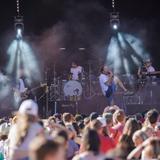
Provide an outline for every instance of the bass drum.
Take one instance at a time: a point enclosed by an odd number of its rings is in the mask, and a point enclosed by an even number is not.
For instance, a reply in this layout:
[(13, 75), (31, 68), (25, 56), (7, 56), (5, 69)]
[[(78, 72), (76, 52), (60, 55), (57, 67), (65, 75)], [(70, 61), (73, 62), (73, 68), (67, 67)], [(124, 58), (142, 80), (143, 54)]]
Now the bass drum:
[(76, 101), (81, 99), (82, 91), (82, 87), (80, 82), (72, 80), (68, 81), (64, 86), (64, 89), (63, 89), (65, 97), (67, 97), (67, 100), (72, 101)]

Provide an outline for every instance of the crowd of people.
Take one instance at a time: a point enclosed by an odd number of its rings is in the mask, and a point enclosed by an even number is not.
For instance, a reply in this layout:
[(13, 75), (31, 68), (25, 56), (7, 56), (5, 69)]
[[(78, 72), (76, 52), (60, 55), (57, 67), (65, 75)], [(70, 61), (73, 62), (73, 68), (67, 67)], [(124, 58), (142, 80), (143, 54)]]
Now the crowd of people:
[(156, 109), (152, 109), (145, 113), (138, 113), (130, 116), (126, 115), (124, 111), (117, 106), (110, 106), (106, 107), (101, 115), (93, 111), (90, 115), (77, 114), (73, 115), (70, 113), (56, 114), (46, 119), (40, 119), (38, 115), (38, 106), (34, 101), (29, 99), (22, 102), (17, 112), (9, 119), (2, 118), (0, 121), (0, 160), (73, 160), (126, 160), (139, 159), (141, 160), (160, 159), (160, 124), (159, 113)]

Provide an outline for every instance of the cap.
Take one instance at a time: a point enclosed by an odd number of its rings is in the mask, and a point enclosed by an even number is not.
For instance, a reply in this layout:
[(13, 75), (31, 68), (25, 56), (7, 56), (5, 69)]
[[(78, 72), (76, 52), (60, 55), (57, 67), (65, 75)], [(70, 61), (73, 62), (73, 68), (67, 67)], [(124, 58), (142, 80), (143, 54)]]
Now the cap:
[(91, 121), (95, 119), (97, 119), (98, 115), (98, 113), (96, 112), (92, 112), (90, 115), (90, 119)]
[(102, 123), (102, 127), (106, 127), (107, 123), (106, 125), (106, 119), (103, 117), (98, 117), (97, 120), (98, 120)]
[(33, 100), (29, 99), (24, 101), (23, 101), (21, 105), (20, 106), (18, 113), (23, 114), (28, 114), (36, 116), (38, 115), (38, 107), (37, 102), (36, 104)]

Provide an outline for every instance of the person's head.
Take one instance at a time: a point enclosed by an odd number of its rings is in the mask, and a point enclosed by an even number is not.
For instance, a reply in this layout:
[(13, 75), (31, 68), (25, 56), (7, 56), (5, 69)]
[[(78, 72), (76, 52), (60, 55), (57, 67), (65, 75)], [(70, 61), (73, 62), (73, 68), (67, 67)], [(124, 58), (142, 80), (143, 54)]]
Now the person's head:
[(133, 136), (134, 132), (140, 129), (141, 129), (139, 124), (136, 119), (132, 118), (128, 119), (124, 127), (123, 134), (131, 137)]
[(92, 121), (96, 119), (97, 119), (98, 115), (98, 113), (96, 112), (92, 112), (90, 115), (90, 121)]
[(113, 124), (113, 117), (112, 113), (104, 113), (103, 116), (106, 120), (107, 126), (111, 127)]
[(119, 109), (118, 111), (117, 109), (113, 115), (113, 119), (114, 123), (124, 123), (125, 121), (125, 114), (123, 110)]
[(36, 102), (31, 99), (27, 99), (29, 100), (24, 100), (21, 104), (18, 111), (18, 115), (22, 115), (22, 116), (26, 115), (30, 115), (36, 117), (38, 117), (38, 106)]
[(150, 125), (154, 128), (155, 127), (157, 122), (159, 118), (159, 112), (155, 109), (151, 109), (153, 110), (148, 111), (146, 117), (147, 122), (148, 120), (149, 125)]
[(58, 122), (62, 120), (62, 115), (58, 113), (54, 114), (54, 115), (56, 122)]
[(72, 67), (75, 68), (78, 66), (76, 62), (74, 60), (72, 63)]
[(56, 123), (56, 120), (54, 116), (52, 116), (48, 118), (48, 126), (50, 129), (54, 128), (54, 124)]
[(105, 65), (101, 67), (100, 72), (104, 74), (108, 74), (110, 71), (109, 67)]
[(17, 113), (17, 122), (19, 123), (23, 123), (24, 125), (24, 127), (27, 122), (28, 124), (34, 122), (38, 120), (38, 106), (36, 102), (30, 99), (26, 100), (24, 100), (21, 104)]
[(150, 59), (146, 59), (144, 62), (145, 67), (147, 67), (147, 68), (151, 66), (152, 64), (151, 60)]
[(75, 121), (78, 122), (82, 121), (83, 119), (83, 118), (80, 114), (76, 114), (75, 117)]
[(137, 113), (135, 116), (136, 120), (142, 123), (144, 122), (144, 119), (142, 114), (141, 113)]
[(64, 148), (61, 144), (57, 142), (52, 140), (48, 140), (43, 137), (36, 137), (32, 142), (30, 146), (30, 159), (33, 160), (65, 160), (65, 152)]
[(96, 130), (92, 129), (86, 129), (84, 132), (84, 133), (82, 137), (82, 148), (84, 148), (84, 151), (90, 151), (96, 153), (100, 152), (99, 151), (100, 145), (100, 141), (99, 136)]
[(133, 135), (132, 139), (134, 143), (134, 144), (136, 147), (142, 144), (148, 137), (146, 133), (141, 130), (137, 130)]
[(107, 135), (106, 122), (105, 118), (99, 117), (95, 120), (94, 120), (90, 123), (90, 127), (91, 129), (95, 129), (96, 130), (98, 134), (103, 135)]
[(69, 139), (69, 137), (68, 133), (64, 130), (61, 129), (59, 130), (60, 129), (53, 131), (52, 135), (53, 139), (57, 139), (61, 140), (61, 142), (66, 149), (67, 147), (67, 143)]
[(1, 119), (0, 119), (0, 125), (7, 122), (5, 121), (7, 120)]
[(90, 118), (89, 117), (85, 117), (87, 118), (84, 118), (84, 125), (87, 126), (88, 126), (90, 122)]
[(78, 123), (78, 125), (80, 133), (82, 133), (85, 127), (84, 121), (82, 121)]
[(116, 105), (111, 105), (113, 106), (108, 106), (105, 108), (103, 113), (110, 113), (114, 114), (116, 110), (117, 110), (121, 109)]
[(72, 122), (73, 118), (72, 114), (68, 113), (64, 113), (63, 116), (63, 122), (66, 123)]
[(148, 145), (146, 146), (142, 152), (142, 159), (160, 159), (160, 139), (156, 137), (152, 137), (154, 138), (149, 139)]

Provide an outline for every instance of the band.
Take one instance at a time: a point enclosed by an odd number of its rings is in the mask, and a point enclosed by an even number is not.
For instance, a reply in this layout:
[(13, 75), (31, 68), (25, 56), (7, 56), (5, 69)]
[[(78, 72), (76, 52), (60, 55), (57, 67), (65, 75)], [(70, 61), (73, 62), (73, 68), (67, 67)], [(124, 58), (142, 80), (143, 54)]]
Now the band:
[[(60, 85), (62, 87), (59, 89), (63, 91), (61, 93), (61, 91), (55, 94), (56, 93), (51, 94), (51, 98), (56, 101), (57, 97), (65, 97), (62, 99), (66, 100), (75, 101), (79, 101), (84, 94), (85, 98), (87, 94), (91, 97), (91, 80), (92, 82), (91, 75), (89, 75), (86, 79), (85, 71), (84, 67), (78, 65), (75, 61), (71, 63), (71, 66), (68, 74), (68, 78), (62, 79), (61, 82), (56, 85), (51, 85), (51, 91), (53, 87), (54, 92), (57, 86), (56, 90)], [(110, 69), (107, 65), (103, 65), (100, 69), (99, 75), (98, 77), (99, 85), (103, 94), (104, 97), (105, 95), (107, 105), (111, 105), (115, 104), (114, 100), (116, 95), (117, 89), (120, 88), (124, 93), (125, 94), (129, 94), (129, 89), (125, 86), (123, 81), (115, 74), (114, 75), (114, 71)], [(14, 97), (16, 104), (20, 103), (24, 100), (29, 98), (36, 99), (33, 90), (39, 88), (43, 86), (43, 87), (46, 85), (42, 85), (38, 87), (32, 88), (28, 86), (30, 86), (24, 71), (21, 67), (18, 72), (18, 77), (11, 81), (15, 82), (13, 86)], [(154, 70), (156, 69), (152, 66), (152, 61), (148, 59), (143, 62), (142, 66), (138, 68), (137, 75), (139, 83), (139, 84), (143, 86), (148, 79), (155, 79), (157, 74), (160, 72)], [(5, 76), (1, 71), (0, 74), (0, 81), (2, 82), (7, 81), (7, 76)], [(48, 87), (45, 89), (45, 93), (49, 92)], [(90, 92), (86, 94), (87, 87), (89, 88)], [(56, 79), (55, 77), (54, 80)], [(88, 81), (90, 82), (85, 82)]]

